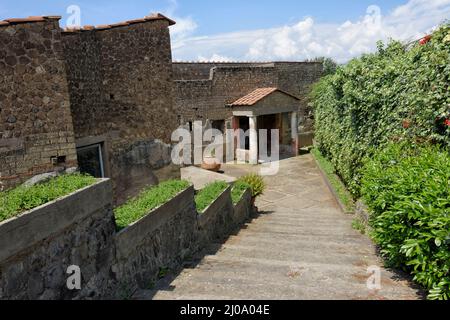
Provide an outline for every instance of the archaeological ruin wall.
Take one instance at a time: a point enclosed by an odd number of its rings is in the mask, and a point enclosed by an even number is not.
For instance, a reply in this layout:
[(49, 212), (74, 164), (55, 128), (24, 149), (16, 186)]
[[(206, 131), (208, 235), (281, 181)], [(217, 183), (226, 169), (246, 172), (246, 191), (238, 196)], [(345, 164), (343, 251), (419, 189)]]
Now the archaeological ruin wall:
[(174, 96), (176, 109), (184, 123), (199, 120), (226, 120), (232, 116), (232, 111), (225, 106), (258, 88), (265, 87), (276, 87), (301, 99), (299, 110), (303, 131), (312, 131), (312, 122), (310, 118), (310, 111), (307, 105), (307, 96), (311, 86), (315, 82), (322, 76), (323, 68), (322, 63), (296, 62), (228, 63), (193, 63), (175, 62), (173, 66), (175, 85), (175, 91)]
[(173, 109), (171, 54), (169, 27), (174, 22), (164, 17), (158, 15), (114, 25), (63, 31), (63, 45), (66, 62), (72, 114), (77, 145), (78, 149), (96, 145), (101, 147), (104, 175), (112, 178), (117, 202), (121, 203), (131, 196), (135, 195), (145, 186), (155, 184), (162, 179), (169, 178), (172, 171), (165, 168), (171, 164), (170, 155), (170, 134), (178, 125), (176, 114)]
[(69, 102), (69, 95), (64, 65), (59, 24), (60, 17), (32, 17), (25, 19), (11, 19), (0, 22), (0, 184), (0, 189), (7, 189), (23, 182), (37, 175), (58, 171), (77, 166), (77, 160), (73, 128)]

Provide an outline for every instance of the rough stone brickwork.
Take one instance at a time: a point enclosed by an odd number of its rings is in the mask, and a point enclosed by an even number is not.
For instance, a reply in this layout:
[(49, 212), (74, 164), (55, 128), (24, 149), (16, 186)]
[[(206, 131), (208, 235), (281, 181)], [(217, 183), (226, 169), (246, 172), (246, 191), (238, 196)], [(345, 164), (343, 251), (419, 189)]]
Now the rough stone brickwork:
[(77, 140), (101, 136), (107, 153), (110, 175), (113, 179), (118, 203), (122, 202), (147, 185), (158, 183), (158, 178), (153, 172), (170, 164), (170, 137), (172, 132), (178, 125), (177, 116), (173, 108), (173, 86), (170, 37), (168, 26), (173, 23), (167, 19), (154, 19), (150, 20), (140, 20), (93, 30), (88, 28), (63, 32), (63, 44), (67, 65), (67, 74), (70, 92), (70, 98), (75, 134)]
[(77, 162), (73, 129), (69, 103), (69, 97), (63, 58), (59, 25), (59, 17), (41, 17), (34, 19), (11, 19), (0, 23), (0, 188), (9, 188), (36, 175), (76, 166)]
[(120, 279), (120, 285), (122, 292), (132, 291), (138, 288), (149, 288), (152, 282), (157, 281), (159, 273), (164, 269), (174, 269), (181, 265), (183, 261), (197, 251), (198, 245), (196, 234), (197, 226), (197, 213), (194, 200), (194, 188), (192, 187), (181, 193), (171, 201), (153, 211), (146, 217), (116, 235), (117, 255), (117, 263), (113, 268), (117, 279)]
[[(98, 298), (108, 296), (113, 288), (113, 279), (110, 275), (111, 266), (114, 262), (114, 242), (115, 226), (112, 208), (112, 191), (110, 181), (102, 181), (73, 195), (59, 200), (14, 219), (0, 223), (0, 299), (53, 299)], [(68, 290), (66, 283), (69, 276), (66, 272), (70, 265), (79, 265), (82, 277), (81, 290)]]
[(304, 131), (312, 130), (312, 125), (306, 119), (309, 113), (307, 108), (306, 97), (311, 85), (321, 77), (323, 68), (321, 63), (292, 62), (275, 62), (271, 63), (173, 63), (175, 83), (175, 104), (182, 122), (201, 120), (225, 120), (232, 116), (231, 109), (225, 106), (230, 103), (258, 88), (265, 87), (276, 87), (300, 98), (300, 115), (305, 126)]
[[(0, 300), (31, 299), (79, 299), (128, 298), (137, 289), (148, 289), (165, 269), (176, 270), (185, 261), (216, 239), (228, 236), (234, 227), (238, 227), (248, 219), (253, 209), (249, 189), (237, 205), (233, 206), (228, 188), (202, 215), (197, 213), (194, 197), (194, 188), (190, 187), (143, 218), (117, 233), (112, 208), (112, 185), (110, 180), (103, 179), (91, 186), (23, 214), (19, 216), (0, 223)], [(71, 274), (67, 274), (68, 266), (79, 266), (81, 274), (81, 290), (68, 290), (67, 280)]]

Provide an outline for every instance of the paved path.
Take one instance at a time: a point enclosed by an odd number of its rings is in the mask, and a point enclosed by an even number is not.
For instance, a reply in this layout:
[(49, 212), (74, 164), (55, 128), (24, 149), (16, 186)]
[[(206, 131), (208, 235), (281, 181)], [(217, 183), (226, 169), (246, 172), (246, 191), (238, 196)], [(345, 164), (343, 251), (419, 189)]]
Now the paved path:
[[(319, 171), (310, 155), (280, 161), (280, 174), (267, 178), (268, 190), (257, 204), (261, 212), (260, 216), (248, 224), (236, 235), (231, 237), (222, 245), (212, 246), (201, 261), (190, 268), (184, 269), (179, 275), (161, 282), (155, 291), (142, 292), (140, 298), (147, 299), (267, 299), (271, 300), (282, 299), (308, 300), (313, 299), (418, 299), (418, 293), (396, 274), (381, 267), (381, 290), (369, 290), (366, 283), (369, 276), (367, 270), (369, 266), (382, 266), (381, 262), (375, 253), (375, 249), (369, 239), (351, 228), (353, 217), (341, 212), (321, 176)], [(247, 166), (225, 167), (226, 174), (238, 176), (251, 169)]]

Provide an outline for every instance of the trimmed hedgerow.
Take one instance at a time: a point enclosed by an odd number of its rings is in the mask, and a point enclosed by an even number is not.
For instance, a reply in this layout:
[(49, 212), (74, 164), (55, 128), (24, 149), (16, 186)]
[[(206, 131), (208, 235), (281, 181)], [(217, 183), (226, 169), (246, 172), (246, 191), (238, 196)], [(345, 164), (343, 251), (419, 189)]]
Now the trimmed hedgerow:
[(202, 213), (208, 207), (226, 190), (229, 186), (226, 182), (222, 181), (217, 181), (207, 185), (203, 189), (199, 191), (195, 197), (195, 201), (198, 212)]
[(172, 180), (163, 182), (156, 186), (153, 186), (145, 190), (138, 196), (128, 201), (128, 202), (114, 210), (117, 228), (120, 230), (139, 220), (148, 214), (154, 209), (169, 201), (181, 192), (187, 189), (190, 185), (189, 181), (179, 180)]
[(231, 191), (231, 195), (234, 206), (235, 205), (241, 200), (246, 190), (251, 189), (251, 186), (247, 183), (239, 180), (235, 182)]
[(382, 151), (378, 151), (372, 159), (366, 159), (362, 172), (362, 192), (365, 202), (371, 210), (370, 225), (372, 229), (372, 237), (381, 248), (381, 252), (390, 266), (402, 268), (414, 275), (414, 280), (429, 290), (429, 299), (450, 299), (450, 156), (448, 152), (440, 150), (437, 146), (418, 146), (408, 142), (389, 144), (387, 148)]
[(379, 42), (377, 53), (365, 55), (351, 61), (347, 65), (339, 67), (335, 73), (323, 78), (314, 88), (311, 96), (315, 115), (315, 136), (316, 144), (322, 154), (330, 160), (340, 176), (354, 196), (359, 196), (362, 163), (362, 159), (378, 147), (385, 145), (393, 137), (415, 137), (416, 140), (437, 142), (444, 145), (450, 146), (450, 112), (449, 108), (450, 98), (450, 24), (445, 24), (432, 34), (430, 41), (423, 41), (408, 48), (399, 42), (393, 41), (386, 46)]
[(90, 176), (79, 174), (66, 174), (48, 180), (30, 187), (20, 186), (14, 189), (0, 193), (0, 221), (3, 221), (40, 206), (95, 183), (96, 179)]

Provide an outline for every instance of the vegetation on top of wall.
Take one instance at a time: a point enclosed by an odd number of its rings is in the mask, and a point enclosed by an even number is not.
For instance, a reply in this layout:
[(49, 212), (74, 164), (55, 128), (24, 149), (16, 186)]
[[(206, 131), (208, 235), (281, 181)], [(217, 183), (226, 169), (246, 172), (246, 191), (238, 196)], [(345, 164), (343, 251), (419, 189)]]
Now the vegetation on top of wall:
[(67, 174), (52, 178), (44, 182), (28, 187), (24, 186), (20, 186), (8, 191), (0, 192), (0, 221), (3, 221), (40, 206), (95, 183), (96, 179), (93, 177), (86, 175), (76, 173), (74, 174)]
[(415, 145), (410, 142), (390, 143), (386, 149), (376, 152), (374, 157), (365, 159), (362, 178), (362, 192), (365, 202), (371, 211), (370, 222), (373, 238), (380, 247), (382, 255), (387, 259), (389, 265), (402, 268), (414, 275), (414, 280), (430, 290), (429, 299), (450, 299), (450, 156), (449, 152), (440, 150), (437, 146), (423, 145)]
[(128, 201), (128, 202), (114, 210), (116, 220), (116, 224), (119, 230), (124, 228), (144, 217), (154, 209), (164, 204), (176, 196), (176, 195), (185, 190), (190, 186), (190, 182), (183, 180), (169, 180), (158, 185), (148, 188), (142, 192), (136, 197)]
[(235, 205), (241, 200), (246, 190), (251, 189), (251, 186), (247, 183), (238, 180), (238, 181), (235, 182), (231, 191), (231, 195), (234, 206)]
[(344, 206), (347, 212), (351, 213), (354, 212), (355, 206), (352, 196), (347, 189), (337, 174), (335, 169), (331, 162), (323, 156), (317, 148), (313, 148), (311, 152), (315, 158), (317, 162), (323, 171), (326, 175), (331, 185), (334, 190), (340, 201)]
[(394, 40), (387, 45), (379, 43), (377, 53), (365, 55), (351, 61), (347, 65), (338, 67), (335, 73), (325, 77), (315, 85), (311, 97), (315, 115), (315, 136), (316, 144), (322, 154), (330, 160), (349, 189), (356, 197), (360, 195), (360, 185), (362, 162), (363, 158), (370, 155), (376, 147), (381, 147), (393, 138), (413, 137), (418, 141), (429, 141), (450, 146), (450, 92), (449, 88), (450, 78), (450, 24), (443, 25), (429, 37), (409, 48)]
[(250, 186), (252, 193), (252, 197), (255, 198), (263, 194), (266, 188), (266, 184), (262, 176), (255, 174), (249, 174), (239, 178), (238, 182), (244, 183)]
[(208, 207), (226, 190), (229, 186), (226, 182), (222, 181), (215, 181), (217, 182), (210, 183), (197, 193), (195, 197), (195, 201), (198, 212), (202, 213)]

